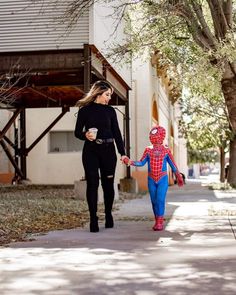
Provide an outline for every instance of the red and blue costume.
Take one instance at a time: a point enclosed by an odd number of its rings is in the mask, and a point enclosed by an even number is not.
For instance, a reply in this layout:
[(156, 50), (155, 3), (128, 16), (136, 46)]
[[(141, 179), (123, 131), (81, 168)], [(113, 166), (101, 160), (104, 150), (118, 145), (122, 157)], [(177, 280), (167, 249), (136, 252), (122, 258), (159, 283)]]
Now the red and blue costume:
[(148, 166), (148, 187), (150, 195), (153, 210), (155, 218), (155, 225), (153, 226), (153, 230), (163, 230), (163, 218), (165, 211), (165, 203), (166, 195), (168, 188), (167, 162), (169, 164), (172, 170), (175, 174), (178, 185), (181, 186), (183, 185), (183, 180), (181, 175), (179, 172), (170, 149), (164, 146), (163, 143), (166, 133), (165, 129), (160, 126), (156, 126), (151, 129), (149, 134), (149, 138), (152, 145), (145, 148), (143, 155), (139, 161), (133, 161), (128, 159), (124, 160), (124, 163), (134, 166), (144, 166), (147, 162)]

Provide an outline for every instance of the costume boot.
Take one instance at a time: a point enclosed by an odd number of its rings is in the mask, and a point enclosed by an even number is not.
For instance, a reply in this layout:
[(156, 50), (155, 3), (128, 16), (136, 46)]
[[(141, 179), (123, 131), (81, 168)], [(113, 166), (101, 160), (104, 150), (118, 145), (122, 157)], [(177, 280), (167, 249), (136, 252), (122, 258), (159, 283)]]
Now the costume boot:
[(153, 230), (156, 231), (162, 231), (164, 227), (163, 224), (163, 216), (156, 216), (155, 219), (155, 223), (153, 227)]

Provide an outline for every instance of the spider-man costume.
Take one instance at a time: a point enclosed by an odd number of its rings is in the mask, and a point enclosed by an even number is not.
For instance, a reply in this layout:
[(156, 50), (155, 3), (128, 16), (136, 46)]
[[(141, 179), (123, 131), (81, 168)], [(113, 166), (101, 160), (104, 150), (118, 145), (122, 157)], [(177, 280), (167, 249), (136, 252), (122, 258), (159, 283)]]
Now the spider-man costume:
[(123, 163), (134, 166), (143, 166), (148, 162), (148, 187), (150, 195), (153, 210), (155, 217), (155, 223), (152, 230), (163, 230), (163, 218), (165, 211), (165, 203), (166, 195), (168, 188), (167, 162), (169, 164), (172, 170), (175, 174), (178, 185), (181, 186), (183, 185), (183, 180), (181, 175), (178, 170), (173, 157), (169, 148), (165, 147), (163, 143), (166, 133), (165, 129), (160, 126), (156, 126), (151, 129), (149, 134), (149, 138), (152, 145), (145, 148), (143, 155), (139, 161), (133, 161), (126, 158)]

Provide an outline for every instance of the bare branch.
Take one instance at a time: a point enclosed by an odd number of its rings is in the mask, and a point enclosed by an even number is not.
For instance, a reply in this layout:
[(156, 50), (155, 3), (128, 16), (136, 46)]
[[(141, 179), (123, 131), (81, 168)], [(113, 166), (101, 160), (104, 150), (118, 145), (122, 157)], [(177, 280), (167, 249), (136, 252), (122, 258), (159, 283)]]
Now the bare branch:
[(18, 65), (18, 61), (16, 65), (11, 68), (8, 73), (2, 74), (0, 77), (0, 102), (2, 105), (1, 108), (5, 108), (2, 106), (6, 106), (6, 108), (14, 103), (18, 96), (18, 93), (22, 91), (26, 86), (27, 88), (28, 80), (26, 80), (26, 82), (24, 86), (20, 87), (18, 85), (21, 81), (23, 78), (27, 78), (30, 71), (30, 69), (24, 70), (20, 69), (17, 65)]

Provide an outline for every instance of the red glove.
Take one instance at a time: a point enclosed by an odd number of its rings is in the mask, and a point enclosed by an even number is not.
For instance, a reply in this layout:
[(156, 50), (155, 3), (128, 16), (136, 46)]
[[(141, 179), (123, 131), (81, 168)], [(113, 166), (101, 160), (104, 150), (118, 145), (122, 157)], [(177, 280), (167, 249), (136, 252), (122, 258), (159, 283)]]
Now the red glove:
[(184, 185), (184, 183), (182, 175), (178, 172), (175, 173), (175, 174), (178, 186), (180, 187)]

